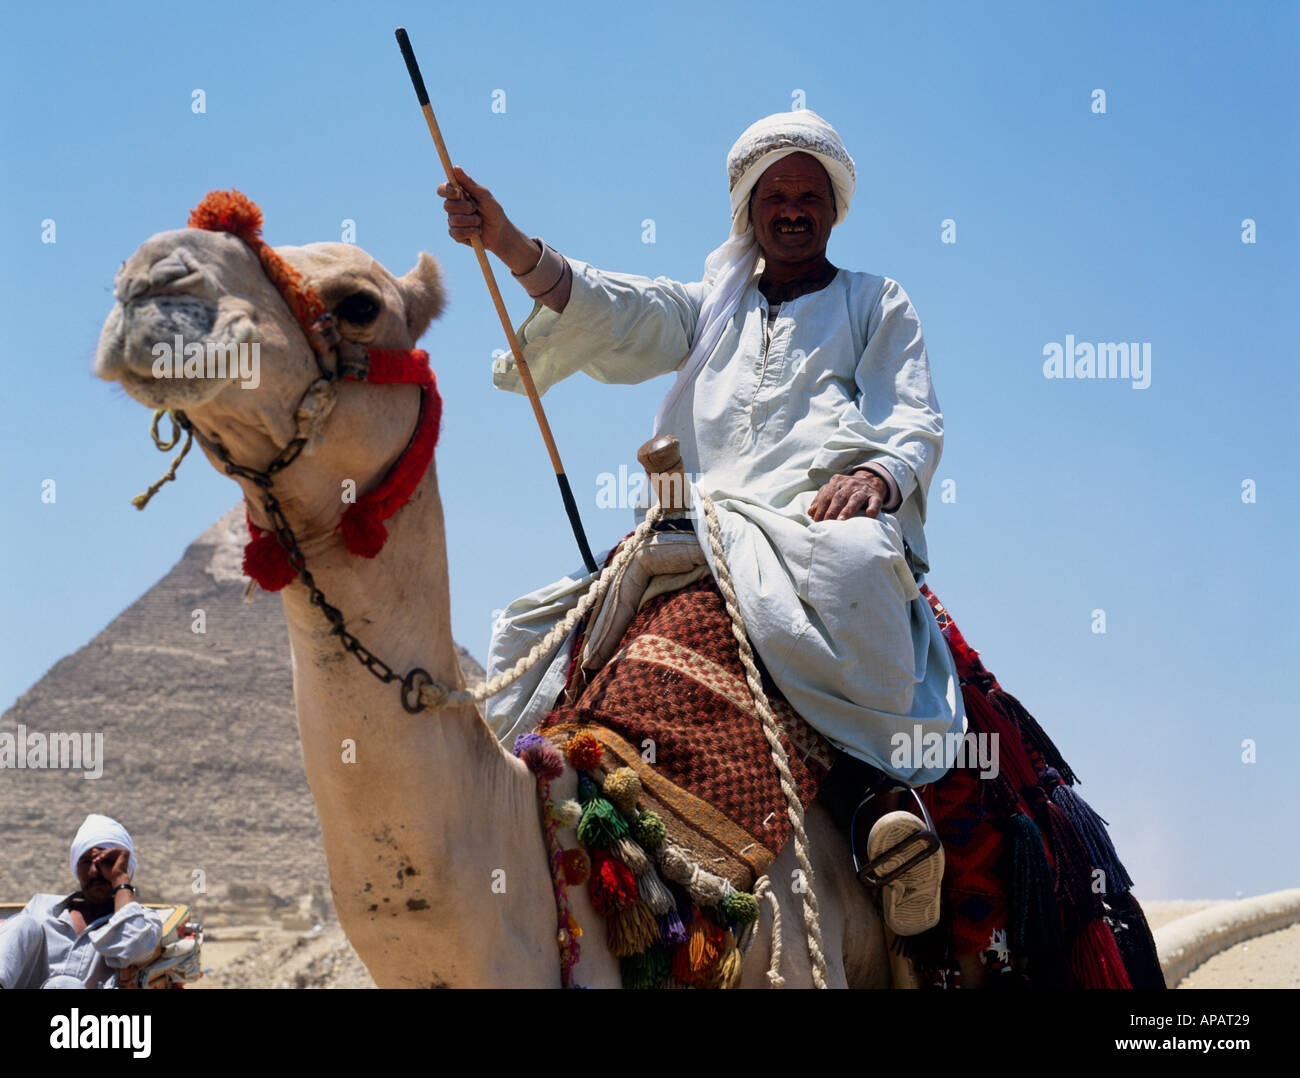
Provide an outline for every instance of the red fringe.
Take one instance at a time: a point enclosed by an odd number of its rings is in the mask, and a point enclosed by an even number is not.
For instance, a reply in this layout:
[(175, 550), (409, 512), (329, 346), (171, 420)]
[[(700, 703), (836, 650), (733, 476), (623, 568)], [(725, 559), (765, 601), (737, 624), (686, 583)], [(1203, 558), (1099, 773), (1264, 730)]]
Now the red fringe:
[(1088, 923), (1075, 938), (1071, 947), (1069, 959), (1069, 968), (1076, 987), (1087, 989), (1129, 989), (1133, 987), (1127, 974), (1123, 961), (1113, 934), (1104, 921), (1095, 920)]

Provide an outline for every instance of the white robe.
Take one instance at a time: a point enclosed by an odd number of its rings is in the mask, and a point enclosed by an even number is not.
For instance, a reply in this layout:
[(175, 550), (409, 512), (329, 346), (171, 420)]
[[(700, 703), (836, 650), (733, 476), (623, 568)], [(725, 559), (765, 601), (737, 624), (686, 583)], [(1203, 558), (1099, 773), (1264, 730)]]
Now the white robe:
[[(720, 519), (723, 543), (752, 645), (791, 706), (840, 748), (915, 786), (937, 780), (947, 768), (909, 750), (966, 729), (953, 658), (918, 584), (929, 568), (923, 530), (927, 494), (942, 448), (942, 425), (918, 318), (902, 288), (892, 279), (841, 270), (827, 287), (782, 303), (766, 346), (767, 302), (757, 288), (761, 259), (734, 317), (694, 382), (665, 417), (662, 431), (680, 438), (685, 469), (712, 497)], [(519, 332), (538, 392), (579, 370), (605, 383), (636, 383), (680, 368), (690, 350), (706, 285), (605, 272), (570, 258), (574, 273), (570, 300), (559, 315), (539, 304)], [(494, 628), (488, 676), (509, 668), (580, 599), (589, 579), (580, 572), (511, 603)], [(812, 522), (806, 510), (828, 479), (869, 461), (882, 464), (895, 479), (903, 503), (875, 518)], [(512, 688), (488, 702), (487, 719), (505, 743), (538, 723), (563, 687), (569, 651), (567, 643)], [(497, 359), (493, 377), (497, 387), (523, 392), (512, 357)], [(695, 525), (707, 553), (707, 523), (696, 501)]]

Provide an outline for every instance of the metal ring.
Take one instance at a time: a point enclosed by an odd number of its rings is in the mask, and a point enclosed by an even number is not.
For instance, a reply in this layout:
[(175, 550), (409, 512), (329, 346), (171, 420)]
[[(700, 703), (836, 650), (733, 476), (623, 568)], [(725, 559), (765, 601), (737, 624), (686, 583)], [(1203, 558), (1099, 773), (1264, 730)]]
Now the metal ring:
[[(414, 668), (403, 678), (401, 695), (403, 708), (409, 713), (416, 714), (424, 710), (419, 699), (419, 689), (426, 684), (432, 684), (433, 680), (430, 674), (422, 668)], [(413, 693), (414, 697), (414, 707), (409, 701)]]

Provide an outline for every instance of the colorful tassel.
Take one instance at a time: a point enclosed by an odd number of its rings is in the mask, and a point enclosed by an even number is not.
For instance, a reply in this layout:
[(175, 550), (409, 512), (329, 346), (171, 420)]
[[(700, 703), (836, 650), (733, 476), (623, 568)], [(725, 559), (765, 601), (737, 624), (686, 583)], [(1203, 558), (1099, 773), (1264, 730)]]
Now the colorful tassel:
[(1054, 902), (1052, 870), (1044, 851), (1041, 833), (1030, 818), (1017, 811), (1007, 821), (1011, 858), (1009, 942), (1013, 953), (1036, 956), (1061, 949), (1063, 945), (1058, 913)]
[(676, 947), (686, 943), (689, 938), (689, 934), (675, 905), (672, 910), (658, 917), (658, 924), (661, 940), (666, 947)]
[(1114, 935), (1130, 981), (1137, 990), (1163, 989), (1167, 987), (1151, 931), (1139, 904), (1130, 893), (1109, 897), (1110, 907), (1106, 918)]
[(649, 866), (646, 872), (637, 875), (638, 892), (641, 898), (655, 915), (661, 917), (676, 908), (676, 900), (653, 868)]
[(1120, 861), (1106, 828), (1105, 822), (1070, 786), (1063, 784), (1054, 769), (1048, 769), (1046, 775), (1049, 781), (1055, 776), (1057, 783), (1050, 791), (1051, 801), (1060, 808), (1070, 820), (1087, 850), (1091, 865), (1104, 874), (1104, 893), (1110, 895), (1126, 894), (1132, 887), (1133, 881)]
[(650, 862), (644, 851), (629, 837), (625, 836), (617, 841), (612, 848), (611, 853), (629, 867), (633, 874), (639, 876), (645, 873), (650, 867)]
[(1044, 762), (1053, 768), (1071, 785), (1079, 781), (1077, 777), (1043, 728), (1016, 698), (1007, 693), (995, 682), (987, 694), (988, 699), (1015, 724), (1024, 739), (1042, 758)]
[(696, 987), (704, 987), (710, 980), (725, 948), (726, 933), (700, 914), (697, 910), (688, 931), (688, 939), (686, 943), (678, 947), (673, 956), (672, 973), (677, 980)]
[(1128, 989), (1133, 987), (1127, 975), (1121, 955), (1111, 931), (1104, 921), (1099, 919), (1090, 922), (1076, 936), (1070, 949), (1069, 966), (1071, 977), (1076, 987), (1087, 989)]
[(593, 863), (588, 883), (591, 900), (595, 910), (603, 916), (625, 908), (637, 900), (638, 894), (635, 879), (627, 868), (619, 862), (605, 855), (598, 855)]
[(607, 848), (614, 845), (628, 833), (628, 824), (624, 818), (608, 800), (598, 796), (592, 798), (587, 802), (577, 828), (577, 838), (582, 845), (593, 848)]
[(1088, 922), (1101, 916), (1101, 898), (1092, 888), (1092, 868), (1087, 851), (1071, 822), (1062, 810), (1049, 800), (1041, 788), (1035, 787), (1025, 793), (1051, 852), (1055, 867), (1054, 893), (1065, 919), (1066, 935), (1073, 934)]
[(643, 902), (637, 900), (622, 909), (614, 911), (607, 915), (607, 941), (610, 952), (617, 957), (626, 957), (643, 952), (659, 942), (660, 934), (656, 919)]
[(720, 989), (732, 989), (739, 988), (742, 974), (743, 960), (732, 936), (728, 933), (723, 953), (715, 968), (713, 975), (709, 981), (709, 987)]
[(653, 946), (639, 953), (619, 959), (624, 989), (656, 989), (666, 987), (671, 973), (671, 956), (662, 946)]

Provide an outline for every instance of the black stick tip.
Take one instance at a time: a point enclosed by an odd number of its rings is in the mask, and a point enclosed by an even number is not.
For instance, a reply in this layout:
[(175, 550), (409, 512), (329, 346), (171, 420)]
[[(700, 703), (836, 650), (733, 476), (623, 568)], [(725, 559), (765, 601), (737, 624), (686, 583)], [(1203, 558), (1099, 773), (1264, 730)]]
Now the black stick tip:
[(398, 27), (395, 31), (395, 35), (404, 59), (420, 106), (423, 107), (429, 103), (429, 99), (426, 88), (407, 33), (404, 27)]

